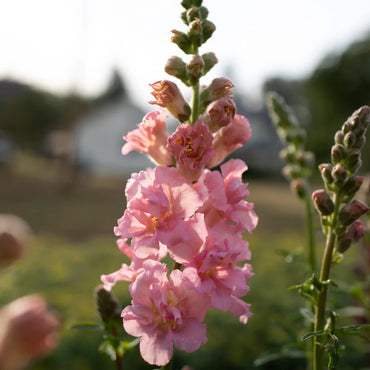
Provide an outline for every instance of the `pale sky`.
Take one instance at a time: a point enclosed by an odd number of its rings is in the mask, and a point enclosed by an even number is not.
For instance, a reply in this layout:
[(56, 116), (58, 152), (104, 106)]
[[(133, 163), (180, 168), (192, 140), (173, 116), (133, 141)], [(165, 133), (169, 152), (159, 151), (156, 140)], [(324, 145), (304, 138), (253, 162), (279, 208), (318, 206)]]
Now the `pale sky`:
[[(170, 40), (172, 29), (186, 30), (180, 18), (182, 8), (178, 0), (0, 0), (0, 78), (16, 78), (58, 92), (74, 90), (91, 95), (98, 93), (105, 85), (113, 68), (117, 67), (122, 74), (133, 98), (141, 104), (150, 99), (150, 89), (148, 84), (168, 77), (163, 70), (166, 60), (173, 55), (184, 55)], [(301, 77), (310, 72), (329, 51), (342, 50), (353, 41), (365, 36), (370, 30), (370, 0), (357, 0), (204, 0), (202, 4), (209, 9), (209, 20), (215, 23), (217, 29), (212, 38), (201, 48), (200, 52), (214, 51), (219, 60), (218, 66), (205, 82), (224, 73), (227, 68), (232, 70), (233, 83), (241, 90), (253, 94), (267, 77), (282, 75), (286, 77)]]

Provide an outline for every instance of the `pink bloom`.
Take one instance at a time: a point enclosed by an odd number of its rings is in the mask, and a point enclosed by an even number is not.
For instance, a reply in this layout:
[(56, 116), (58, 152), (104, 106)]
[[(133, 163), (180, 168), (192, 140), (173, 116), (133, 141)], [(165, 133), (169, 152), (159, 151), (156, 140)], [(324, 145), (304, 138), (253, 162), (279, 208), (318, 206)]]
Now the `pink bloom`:
[(57, 329), (61, 325), (55, 314), (49, 311), (46, 302), (42, 297), (35, 295), (30, 295), (18, 299), (3, 307), (0, 311), (0, 361), (1, 369), (14, 370), (22, 368), (31, 360), (45, 354), (56, 347), (57, 343)]
[(244, 315), (250, 316), (249, 305), (239, 299), (247, 293), (249, 289), (245, 281), (253, 276), (250, 265), (245, 263), (243, 267), (238, 267), (236, 264), (240, 259), (241, 250), (234, 248), (234, 244), (229, 238), (221, 239), (215, 239), (211, 237), (207, 241), (207, 246), (199, 255), (195, 257), (194, 261), (185, 268), (183, 274), (184, 278), (196, 289), (198, 293), (209, 295), (212, 307), (223, 311), (230, 310), (236, 317), (243, 316), (242, 322), (246, 321)]
[(170, 361), (173, 353), (173, 345), (185, 351), (192, 352), (196, 350), (207, 341), (206, 334), (206, 325), (201, 323), (209, 306), (209, 297), (198, 294), (189, 288), (182, 278), (182, 273), (179, 269), (172, 271), (168, 280), (166, 265), (150, 260), (145, 260), (143, 268), (138, 271), (137, 279), (129, 286), (132, 297), (132, 305), (126, 307), (122, 313), (124, 328), (128, 334), (141, 338), (140, 343), (140, 353), (144, 360), (153, 365), (164, 366)]
[(216, 131), (221, 127), (227, 126), (235, 116), (236, 112), (236, 107), (232, 99), (228, 96), (224, 96), (213, 102), (207, 107), (207, 111), (205, 115), (204, 121), (210, 128), (212, 132)]
[(218, 131), (216, 132), (214, 140), (214, 149), (216, 153), (216, 156), (212, 158), (209, 164), (209, 168), (215, 166), (224, 160), (225, 157), (235, 150), (239, 148), (250, 139), (252, 131), (249, 125), (249, 121), (244, 116), (235, 114), (235, 116), (227, 126), (223, 127)]
[(155, 101), (151, 101), (148, 103), (158, 105), (167, 109), (171, 114), (182, 122), (186, 121), (190, 117), (191, 110), (189, 106), (186, 102), (176, 84), (170, 81), (166, 80), (162, 80), (149, 85), (155, 90), (152, 93), (152, 94), (156, 100)]
[(154, 161), (160, 165), (170, 165), (172, 162), (171, 156), (165, 148), (167, 141), (167, 137), (166, 124), (165, 119), (168, 113), (164, 110), (151, 112), (146, 115), (143, 120), (138, 126), (138, 129), (131, 131), (125, 136), (123, 137), (127, 142), (122, 148), (122, 154), (125, 155), (134, 150), (148, 154)]
[(199, 120), (192, 126), (186, 123), (179, 125), (175, 133), (168, 138), (168, 144), (166, 148), (175, 158), (177, 162), (177, 167), (179, 171), (187, 180), (191, 182), (198, 179), (202, 169), (206, 166), (215, 154), (213, 147), (213, 137), (206, 124)]
[(138, 258), (156, 258), (161, 248), (173, 246), (189, 238), (186, 224), (188, 219), (193, 216), (202, 203), (200, 196), (178, 173), (175, 168), (163, 167), (158, 167), (153, 170), (142, 171), (132, 176), (126, 187), (127, 207), (115, 230), (116, 235), (125, 238), (132, 238), (131, 245)]
[(216, 171), (205, 171), (200, 178), (196, 186), (197, 190), (202, 194), (205, 201), (203, 206), (198, 210), (205, 214), (205, 220), (207, 225), (212, 228), (217, 224), (225, 220), (232, 223), (235, 231), (240, 232), (246, 231), (251, 232), (257, 226), (258, 218), (253, 209), (253, 203), (249, 203), (244, 200), (249, 194), (246, 188), (248, 186), (242, 182), (242, 173), (247, 170), (247, 166), (242, 160), (236, 159), (232, 159), (221, 166), (221, 171), (222, 175)]

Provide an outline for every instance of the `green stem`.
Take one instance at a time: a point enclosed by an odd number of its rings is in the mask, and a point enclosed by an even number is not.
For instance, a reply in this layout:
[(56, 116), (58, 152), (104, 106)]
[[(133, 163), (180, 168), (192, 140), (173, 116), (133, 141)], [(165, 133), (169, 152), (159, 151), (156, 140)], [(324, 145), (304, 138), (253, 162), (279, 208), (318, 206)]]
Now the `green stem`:
[(310, 198), (310, 193), (309, 188), (306, 192), (305, 200), (306, 222), (307, 247), (307, 262), (310, 269), (310, 271), (315, 272), (316, 268), (316, 258), (315, 253), (314, 236), (312, 209)]
[[(315, 324), (314, 331), (320, 331), (324, 329), (328, 284), (326, 283), (329, 279), (332, 265), (332, 260), (336, 237), (335, 231), (341, 200), (338, 194), (334, 194), (333, 201), (334, 199), (335, 208), (331, 218), (331, 225), (328, 231), (327, 240), (322, 262), (320, 277), (320, 282), (323, 283), (317, 298), (317, 302), (315, 320)], [(313, 350), (314, 370), (323, 370), (323, 346), (318, 337), (314, 338)]]
[(196, 121), (198, 119), (199, 113), (199, 92), (200, 90), (199, 85), (199, 81), (194, 85), (193, 86), (193, 93), (192, 106), (192, 110), (190, 124), (193, 125)]

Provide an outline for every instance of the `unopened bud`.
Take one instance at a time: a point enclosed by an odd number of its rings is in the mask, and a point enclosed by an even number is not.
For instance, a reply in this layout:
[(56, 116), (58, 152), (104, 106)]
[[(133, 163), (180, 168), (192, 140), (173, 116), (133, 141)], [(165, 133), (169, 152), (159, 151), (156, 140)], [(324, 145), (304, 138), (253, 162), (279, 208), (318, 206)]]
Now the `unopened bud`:
[(338, 219), (339, 219), (340, 224), (345, 225), (349, 225), (363, 215), (367, 213), (370, 209), (366, 204), (360, 201), (355, 199), (350, 202), (343, 207), (342, 208), (339, 213)]
[(293, 164), (296, 162), (296, 154), (294, 150), (293, 150), (289, 147), (285, 148), (283, 148), (279, 153), (281, 159), (288, 163)]
[(288, 179), (297, 179), (302, 177), (302, 171), (300, 167), (296, 165), (289, 165), (291, 164), (284, 166), (282, 170), (282, 174)]
[(366, 139), (365, 134), (361, 134), (363, 135), (360, 135), (356, 137), (356, 141), (353, 146), (353, 148), (360, 149), (363, 147), (366, 141)]
[(357, 242), (366, 234), (366, 230), (364, 224), (357, 220), (351, 224), (349, 225), (344, 233), (338, 236), (337, 244), (337, 248), (336, 248), (339, 253), (343, 253), (350, 248), (352, 242)]
[(333, 183), (334, 180), (331, 174), (333, 167), (331, 164), (323, 163), (325, 164), (321, 164), (318, 166), (323, 180), (326, 183), (324, 184), (329, 184)]
[(207, 8), (203, 6), (201, 6), (200, 8), (199, 6), (200, 16), (200, 20), (203, 21), (207, 18), (209, 13)]
[(204, 62), (203, 75), (207, 74), (217, 63), (218, 61), (214, 53), (213, 52), (209, 52), (202, 55), (202, 58)]
[(188, 71), (189, 78), (191, 83), (196, 83), (203, 74), (204, 63), (203, 59), (197, 54), (194, 54), (189, 62), (186, 67)]
[(203, 33), (201, 21), (197, 18), (196, 19), (192, 21), (189, 25), (189, 33), (188, 31), (189, 38), (195, 46), (199, 47), (202, 45), (203, 37)]
[(356, 135), (351, 131), (352, 132), (348, 132), (344, 137), (343, 142), (344, 146), (348, 149), (348, 148), (352, 148), (356, 141)]
[(189, 24), (195, 20), (200, 18), (200, 11), (198, 7), (192, 7), (187, 10), (186, 15), (188, 23)]
[(361, 151), (358, 149), (353, 149), (349, 154), (346, 162), (348, 170), (353, 174), (357, 172), (361, 166), (362, 163), (361, 158)]
[(340, 184), (342, 184), (347, 178), (347, 170), (345, 166), (340, 163), (337, 163), (333, 168), (331, 174), (333, 179), (335, 183)]
[(343, 145), (337, 144), (335, 144), (331, 149), (331, 155), (332, 163), (335, 164), (340, 163), (346, 156), (346, 151)]
[(363, 106), (356, 111), (355, 114), (357, 114), (360, 120), (361, 124), (363, 124), (365, 127), (366, 129), (369, 125), (370, 123), (370, 107), (368, 106)]
[(215, 78), (208, 87), (203, 89), (200, 93), (200, 112), (203, 112), (208, 105), (212, 102), (224, 96), (231, 96), (232, 94), (230, 89), (234, 86), (230, 80), (226, 78)]
[(186, 65), (185, 63), (181, 58), (176, 56), (171, 56), (168, 60), (165, 66), (165, 72), (177, 78), (178, 78), (187, 85), (189, 84), (187, 73)]
[(340, 131), (337, 131), (334, 137), (335, 143), (338, 144), (343, 145), (344, 136), (343, 132), (339, 130)]
[(202, 23), (202, 29), (203, 39), (203, 43), (205, 43), (212, 35), (216, 29), (215, 25), (211, 22), (207, 20), (204, 20)]
[(314, 204), (317, 209), (321, 214), (326, 216), (332, 214), (334, 210), (335, 207), (333, 202), (329, 195), (324, 189), (320, 189), (313, 192), (312, 197)]
[(361, 186), (363, 182), (364, 178), (363, 176), (353, 176), (349, 178), (343, 186), (341, 190), (342, 194), (348, 199), (350, 199), (357, 193)]
[(188, 9), (194, 6), (199, 7), (202, 5), (202, 0), (183, 0), (181, 3), (182, 6), (186, 9)]
[(306, 190), (305, 183), (300, 179), (296, 179), (292, 180), (290, 185), (292, 190), (293, 191), (294, 191), (300, 199), (305, 199), (306, 195)]
[(314, 154), (312, 152), (306, 151), (299, 151), (297, 155), (297, 160), (300, 166), (307, 168), (312, 168), (315, 160), (314, 158)]
[(122, 310), (117, 300), (112, 292), (106, 290), (103, 286), (99, 285), (95, 291), (95, 301), (96, 305), (99, 315), (104, 323), (108, 323), (113, 321), (121, 321), (121, 312)]
[(187, 34), (184, 33), (176, 30), (172, 30), (173, 36), (171, 37), (171, 41), (177, 45), (184, 53), (188, 54), (192, 54), (193, 50), (192, 43), (190, 39)]
[(289, 130), (283, 131), (282, 130), (282, 135), (284, 140), (289, 143), (296, 145), (294, 146), (299, 146), (303, 144), (305, 140), (306, 136), (306, 134), (305, 130), (299, 127), (295, 127)]

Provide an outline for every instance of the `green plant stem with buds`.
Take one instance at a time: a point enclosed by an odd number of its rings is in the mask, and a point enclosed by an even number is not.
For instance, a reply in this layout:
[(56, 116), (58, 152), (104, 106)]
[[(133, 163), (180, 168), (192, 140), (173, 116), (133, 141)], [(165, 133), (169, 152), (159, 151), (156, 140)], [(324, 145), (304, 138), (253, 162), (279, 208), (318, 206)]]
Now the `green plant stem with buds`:
[[(339, 209), (341, 202), (341, 198), (338, 193), (334, 193), (333, 199), (335, 207), (332, 215), (331, 216), (331, 224), (328, 231), (326, 245), (324, 252), (320, 275), (320, 281), (322, 286), (317, 298), (317, 302), (315, 318), (315, 326), (314, 328), (315, 332), (323, 330), (325, 325), (325, 317), (327, 297), (328, 285), (327, 283), (329, 279), (332, 265), (332, 260), (336, 237), (335, 230), (337, 223)], [(314, 337), (313, 351), (314, 370), (319, 370), (323, 369), (323, 353), (324, 348), (318, 337)]]

